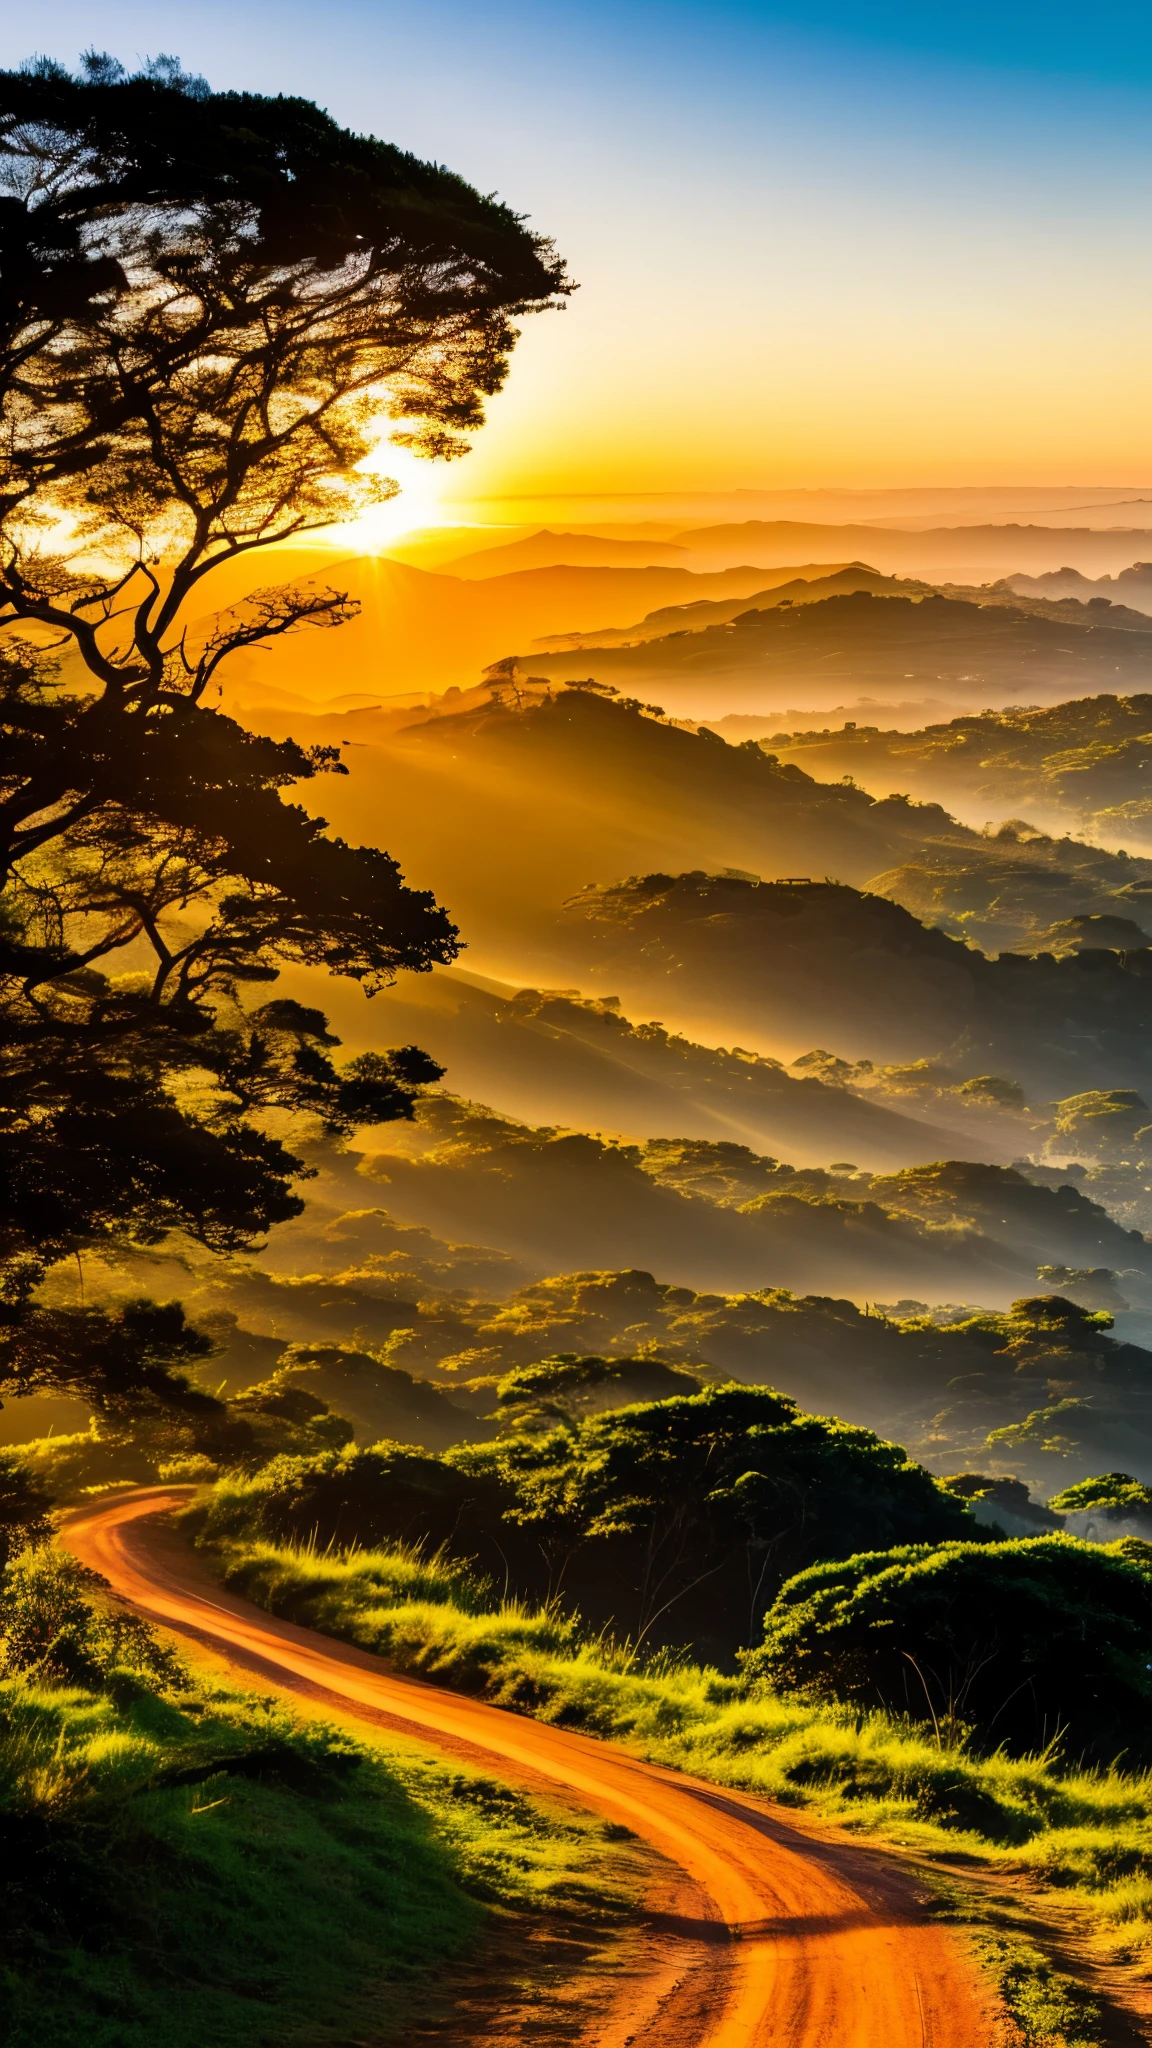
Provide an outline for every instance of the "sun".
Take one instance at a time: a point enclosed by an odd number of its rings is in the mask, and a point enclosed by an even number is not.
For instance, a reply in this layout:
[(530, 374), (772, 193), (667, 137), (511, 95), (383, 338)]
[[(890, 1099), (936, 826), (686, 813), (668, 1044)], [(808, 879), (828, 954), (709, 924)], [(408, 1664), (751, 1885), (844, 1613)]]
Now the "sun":
[(394, 445), (385, 435), (360, 467), (366, 473), (392, 478), (400, 487), (396, 496), (349, 521), (343, 522), (331, 529), (330, 540), (344, 549), (351, 543), (361, 553), (383, 552), (409, 532), (446, 523), (440, 499), (445, 479), (445, 464), (418, 457)]

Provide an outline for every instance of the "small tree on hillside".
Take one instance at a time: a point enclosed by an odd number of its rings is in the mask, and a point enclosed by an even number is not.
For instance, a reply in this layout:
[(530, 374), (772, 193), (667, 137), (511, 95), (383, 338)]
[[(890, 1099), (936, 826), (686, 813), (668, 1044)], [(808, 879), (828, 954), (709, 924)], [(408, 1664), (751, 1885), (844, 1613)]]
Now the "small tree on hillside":
[(424, 454), (455, 454), (505, 376), (518, 316), (567, 290), (556, 254), (512, 213), (441, 168), (343, 130), (305, 100), (214, 93), (164, 58), (130, 79), (112, 59), (89, 55), (79, 79), (48, 63), (0, 76), (0, 632), (0, 1251), (11, 1379), (23, 1388), (66, 1373), (71, 1350), (56, 1331), (53, 1369), (31, 1300), (47, 1268), (89, 1245), (152, 1244), (181, 1229), (215, 1250), (237, 1249), (301, 1205), (289, 1186), (300, 1164), (261, 1123), (265, 1111), (310, 1112), (333, 1131), (410, 1113), (413, 1091), (440, 1071), (413, 1047), (335, 1067), (324, 1017), (283, 999), (245, 1010), (241, 990), (273, 980), (284, 962), (320, 965), (374, 987), (454, 957), (458, 935), (430, 893), (410, 888), (386, 852), (346, 845), (282, 791), (340, 768), (337, 751), (257, 738), (209, 707), (215, 681), (229, 656), (301, 628), (338, 626), (351, 610), (338, 590), (273, 587), (211, 618), (211, 573), (222, 564), (341, 519), (394, 488), (362, 470), (383, 425)]

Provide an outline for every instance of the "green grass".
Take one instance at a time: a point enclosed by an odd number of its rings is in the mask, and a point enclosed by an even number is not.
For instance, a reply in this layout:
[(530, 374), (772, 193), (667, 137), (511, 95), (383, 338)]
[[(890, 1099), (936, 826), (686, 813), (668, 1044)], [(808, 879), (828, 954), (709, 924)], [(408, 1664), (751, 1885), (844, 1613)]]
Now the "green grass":
[(454, 1957), (472, 1957), (495, 1913), (557, 1911), (602, 1921), (629, 1903), (603, 1831), (403, 1742), (359, 1746), (337, 1731), (298, 1724), (279, 1703), (187, 1679), (148, 1685), (121, 1669), (103, 1690), (45, 1684), (26, 1674), (0, 1682), (0, 1864), (8, 1878), (0, 1935), (0, 1997), (5, 2048), (290, 2048), (386, 2037), (403, 2027), (417, 1999)]
[[(1027, 1759), (980, 1755), (959, 1731), (935, 1733), (911, 1722), (743, 1688), (738, 1680), (667, 1656), (641, 1666), (625, 1645), (583, 1640), (577, 1619), (496, 1602), (459, 1567), (396, 1550), (328, 1554), (237, 1535), (235, 1499), (220, 1510), (227, 1534), (201, 1507), (191, 1515), (229, 1584), (272, 1611), (380, 1654), (396, 1666), (545, 1720), (610, 1738), (651, 1760), (802, 1808), (951, 1866), (974, 1859), (1034, 1887), (1055, 1888), (1080, 1905), (1120, 1953), (1152, 1945), (1152, 1775), (1077, 1768), (1053, 1752)], [(1094, 2002), (1029, 1942), (985, 1914), (979, 1942), (1025, 2041), (1078, 2048), (1101, 2037)]]

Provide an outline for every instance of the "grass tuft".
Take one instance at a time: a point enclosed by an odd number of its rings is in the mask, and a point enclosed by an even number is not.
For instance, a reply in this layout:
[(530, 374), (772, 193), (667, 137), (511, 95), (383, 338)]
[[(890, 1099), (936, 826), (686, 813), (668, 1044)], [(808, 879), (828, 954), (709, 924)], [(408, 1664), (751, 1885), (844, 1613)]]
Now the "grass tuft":
[(935, 1731), (881, 1712), (866, 1714), (767, 1691), (672, 1656), (644, 1666), (624, 1644), (582, 1640), (578, 1619), (492, 1601), (491, 1590), (467, 1581), (466, 1567), (401, 1552), (359, 1550), (344, 1558), (238, 1536), (234, 1502), (224, 1538), (211, 1518), (201, 1536), (232, 1587), (283, 1616), (372, 1650), (398, 1667), (550, 1722), (613, 1739), (648, 1759), (819, 1813), (851, 1830), (871, 1833), (938, 1861), (980, 1860), (1041, 1885), (1062, 1889), (1130, 1948), (1152, 1943), (1152, 1775), (1073, 1767), (1053, 1752), (1029, 1759), (977, 1753), (961, 1729)]

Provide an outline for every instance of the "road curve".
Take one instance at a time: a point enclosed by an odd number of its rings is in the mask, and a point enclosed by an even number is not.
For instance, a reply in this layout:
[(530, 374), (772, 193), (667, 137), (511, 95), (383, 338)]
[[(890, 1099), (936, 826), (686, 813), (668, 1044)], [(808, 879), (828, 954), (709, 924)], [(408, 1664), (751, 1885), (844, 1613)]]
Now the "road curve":
[[(200, 1560), (156, 1518), (187, 1502), (189, 1488), (139, 1490), (73, 1513), (62, 1525), (61, 1541), (139, 1612), (225, 1656), (232, 1665), (348, 1716), (502, 1761), (511, 1776), (548, 1780), (588, 1809), (625, 1825), (693, 1879), (724, 1947), (723, 1989), (691, 2032), (696, 2048), (990, 2048), (998, 2031), (972, 1967), (955, 1937), (918, 1915), (909, 1876), (895, 1863), (858, 1846), (798, 1829), (765, 1803), (638, 1760), (613, 1745), (537, 1722), (390, 1671), (381, 1659), (273, 1617), (209, 1581)], [(653, 2048), (684, 2039), (670, 2012), (664, 2031), (657, 2015), (641, 2034)]]

